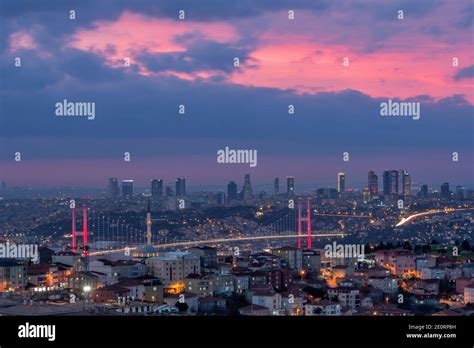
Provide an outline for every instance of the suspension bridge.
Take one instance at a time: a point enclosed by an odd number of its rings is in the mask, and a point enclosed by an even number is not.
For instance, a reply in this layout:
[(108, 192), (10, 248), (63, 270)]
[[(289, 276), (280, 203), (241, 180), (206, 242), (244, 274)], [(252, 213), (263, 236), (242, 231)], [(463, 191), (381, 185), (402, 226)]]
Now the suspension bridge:
[[(81, 249), (76, 238), (81, 237), (84, 253), (91, 256), (108, 254), (128, 250), (133, 250), (144, 244), (149, 244), (158, 249), (183, 247), (204, 244), (215, 244), (247, 241), (293, 239), (297, 239), (297, 245), (300, 250), (306, 241), (306, 248), (311, 248), (313, 238), (321, 238), (343, 237), (344, 233), (315, 233), (311, 227), (312, 219), (318, 216), (369, 218), (365, 216), (342, 214), (319, 214), (311, 209), (311, 201), (299, 199), (297, 209), (291, 209), (266, 226), (259, 226), (248, 231), (243, 230), (237, 235), (231, 235), (223, 237), (216, 233), (210, 233), (204, 238), (197, 235), (195, 239), (180, 240), (176, 237), (172, 238), (158, 233), (151, 233), (152, 220), (150, 210), (148, 211), (146, 221), (147, 231), (141, 228), (136, 228), (133, 224), (127, 223), (124, 217), (98, 212), (81, 207), (77, 213), (75, 208), (72, 212), (73, 219), (72, 228), (72, 250)], [(306, 207), (302, 207), (306, 202)]]
[[(180, 240), (176, 237), (172, 238), (156, 233), (151, 233), (152, 218), (149, 209), (146, 220), (147, 231), (141, 228), (134, 227), (131, 223), (127, 223), (124, 217), (98, 212), (81, 207), (78, 214), (74, 208), (72, 214), (73, 219), (72, 230), (72, 250), (83, 248), (85, 255), (102, 255), (136, 249), (140, 245), (149, 244), (158, 249), (186, 247), (203, 244), (214, 244), (249, 241), (288, 239), (297, 239), (297, 245), (300, 250), (305, 239), (307, 248), (311, 248), (313, 238), (326, 238), (343, 237), (345, 233), (315, 233), (312, 229), (311, 224), (317, 216), (325, 217), (371, 219), (370, 215), (320, 213), (311, 210), (311, 201), (306, 199), (306, 207), (302, 208), (305, 201), (299, 199), (297, 209), (291, 209), (266, 226), (259, 226), (246, 233), (245, 231), (236, 236), (220, 237), (210, 233), (206, 239), (196, 235), (196, 239)], [(430, 210), (413, 214), (402, 218), (395, 226), (401, 226), (423, 216), (469, 210), (473, 208), (462, 209), (446, 208), (447, 209)], [(77, 241), (78, 237), (82, 237), (82, 248)]]

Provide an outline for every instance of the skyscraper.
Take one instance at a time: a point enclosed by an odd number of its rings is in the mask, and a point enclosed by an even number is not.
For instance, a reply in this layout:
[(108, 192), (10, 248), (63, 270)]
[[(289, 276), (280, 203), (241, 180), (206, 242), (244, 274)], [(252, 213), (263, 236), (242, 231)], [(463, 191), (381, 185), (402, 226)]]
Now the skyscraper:
[(274, 195), (278, 195), (279, 193), (279, 179), (278, 177), (274, 179)]
[(108, 189), (107, 189), (109, 197), (114, 198), (114, 199), (118, 197), (120, 193), (119, 190), (118, 179), (116, 178), (109, 178), (108, 181)]
[(420, 198), (426, 199), (427, 197), (428, 199), (428, 186), (425, 184), (423, 184), (420, 189)]
[(387, 170), (383, 172), (383, 194), (385, 195), (389, 195), (390, 193), (390, 171), (387, 171)]
[(337, 187), (338, 193), (344, 193), (345, 191), (345, 173), (343, 172), (339, 172), (337, 176)]
[(185, 189), (186, 184), (184, 176), (176, 179), (175, 188), (176, 197), (184, 197), (186, 194), (186, 187)]
[(368, 188), (370, 197), (377, 197), (378, 195), (378, 177), (373, 170), (370, 170), (368, 173)]
[(451, 193), (449, 189), (449, 183), (446, 182), (441, 185), (441, 199), (449, 200), (451, 197)]
[(131, 198), (133, 195), (133, 185), (134, 181), (132, 180), (123, 180), (122, 183), (122, 194), (124, 198)]
[(251, 185), (250, 176), (249, 174), (246, 174), (244, 179), (243, 192), (244, 201), (250, 201), (252, 198), (252, 189)]
[(411, 178), (409, 173), (405, 171), (404, 176), (404, 188), (403, 192), (405, 196), (410, 196), (411, 194)]
[(387, 170), (383, 172), (383, 194), (386, 195), (394, 194), (398, 194), (398, 171), (396, 170)]
[(151, 194), (153, 199), (161, 198), (163, 195), (163, 180), (159, 179), (155, 179), (151, 180)]
[(238, 192), (237, 185), (234, 181), (232, 181), (228, 183), (227, 187), (227, 191), (228, 201), (233, 201), (237, 200), (238, 196)]
[(287, 182), (287, 195), (290, 197), (294, 196), (295, 191), (294, 188), (294, 178), (293, 176), (289, 176), (286, 178)]
[(403, 195), (405, 194), (405, 174), (407, 174), (408, 173), (404, 170), (399, 170), (397, 175), (398, 179), (397, 184), (397, 192)]
[(218, 192), (216, 196), (216, 200), (218, 205), (224, 205), (225, 203), (225, 193), (223, 192)]
[(456, 187), (455, 193), (457, 201), (458, 200), (463, 200), (465, 195), (465, 188), (459, 185)]
[(398, 189), (399, 185), (399, 174), (397, 170), (392, 170), (390, 173), (390, 193), (393, 194), (397, 194), (399, 193)]

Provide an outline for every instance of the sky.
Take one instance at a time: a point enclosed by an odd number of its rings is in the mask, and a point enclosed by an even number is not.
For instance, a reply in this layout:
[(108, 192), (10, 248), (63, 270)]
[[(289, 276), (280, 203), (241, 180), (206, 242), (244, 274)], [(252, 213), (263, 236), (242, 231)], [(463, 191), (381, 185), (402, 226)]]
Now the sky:
[[(231, 180), (242, 183), (244, 175), (249, 172), (254, 183), (269, 183), (276, 177), (295, 176), (296, 183), (335, 183), (338, 170), (346, 172), (347, 186), (366, 180), (368, 170), (373, 169), (380, 175), (384, 169), (407, 169), (415, 182), (438, 184), (446, 181), (474, 187), (474, 87), (474, 6), (472, 1), (407, 0), (403, 1), (250, 0), (232, 1), (203, 0), (199, 1), (14, 1), (0, 0), (0, 179), (12, 185), (52, 186), (56, 185), (105, 186), (107, 178), (132, 179), (143, 185), (154, 177), (170, 181), (184, 175), (190, 184), (224, 184)], [(258, 165), (217, 163), (217, 151), (226, 148), (258, 150)], [(380, 104), (389, 101), (420, 103), (420, 118), (380, 116)], [(55, 104), (64, 101), (95, 103), (95, 118), (56, 116)], [(185, 105), (185, 115), (179, 113), (179, 105)], [(124, 152), (130, 153), (130, 162), (124, 161)], [(184, 10), (185, 19), (179, 20), (179, 10)], [(288, 105), (294, 105), (294, 115), (288, 112)], [(343, 152), (349, 153), (349, 161), (343, 161)], [(16, 152), (21, 153), (21, 161), (15, 161)], [(15, 66), (16, 58), (21, 58), (21, 66)], [(70, 18), (70, 10), (75, 10), (75, 19)], [(458, 161), (453, 161), (453, 152), (458, 153)], [(293, 11), (295, 19), (289, 19), (289, 11)], [(239, 66), (234, 66), (234, 58), (239, 58)]]

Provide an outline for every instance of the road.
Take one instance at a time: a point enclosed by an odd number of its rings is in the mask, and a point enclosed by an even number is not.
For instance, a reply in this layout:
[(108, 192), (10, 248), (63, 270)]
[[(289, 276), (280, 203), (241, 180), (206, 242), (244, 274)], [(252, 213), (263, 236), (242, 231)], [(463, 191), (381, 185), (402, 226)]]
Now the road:
[(443, 209), (430, 210), (423, 212), (414, 214), (407, 217), (401, 219), (395, 226), (396, 227), (402, 226), (403, 225), (419, 217), (424, 216), (442, 213), (448, 213), (460, 211), (473, 210), (474, 208), (447, 208)]
[[(302, 236), (297, 235), (281, 235), (259, 236), (248, 237), (228, 238), (224, 238), (210, 239), (191, 241), (170, 243), (164, 244), (158, 244), (152, 245), (156, 248), (166, 248), (181, 247), (197, 245), (202, 244), (210, 244), (230, 242), (245, 241), (260, 240), (277, 239), (296, 238), (300, 237), (307, 238), (307, 235), (300, 235)], [(136, 247), (127, 248), (108, 250), (103, 250), (89, 253), (89, 256), (94, 256), (110, 254), (121, 252), (125, 252), (126, 250), (131, 251), (136, 249)], [(317, 234), (310, 236), (315, 238), (324, 237), (340, 237), (346, 235), (342, 233), (332, 233), (330, 234)]]

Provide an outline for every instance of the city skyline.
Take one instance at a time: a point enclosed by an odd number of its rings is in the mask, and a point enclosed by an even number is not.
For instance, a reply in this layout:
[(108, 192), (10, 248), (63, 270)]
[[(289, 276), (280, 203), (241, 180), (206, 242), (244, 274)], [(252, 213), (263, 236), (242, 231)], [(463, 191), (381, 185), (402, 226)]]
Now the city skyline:
[[(474, 313), (474, 0), (99, 0), (0, 0), (0, 312), (3, 343), (16, 346), (54, 344), (104, 345), (153, 343), (224, 346), (233, 333), (232, 343), (259, 345), (351, 345), (420, 344), (452, 346), (468, 343), (468, 324)], [(274, 330), (261, 329), (265, 320)]]
[[(178, 197), (186, 197), (186, 192), (191, 193), (216, 190), (220, 192), (226, 192), (237, 200), (237, 193), (245, 191), (246, 181), (249, 188), (248, 197), (263, 192), (267, 194), (280, 195), (285, 191), (287, 196), (311, 192), (321, 188), (333, 188), (339, 193), (349, 192), (353, 190), (364, 193), (365, 191), (373, 197), (395, 194), (411, 196), (421, 193), (425, 188), (433, 192), (443, 192), (443, 186), (447, 185), (455, 188), (454, 192), (458, 190), (472, 190), (472, 186), (465, 186), (459, 183), (444, 181), (440, 183), (430, 184), (420, 181), (414, 181), (407, 170), (383, 170), (380, 181), (377, 173), (372, 169), (367, 172), (366, 182), (350, 182), (346, 188), (346, 172), (338, 172), (336, 182), (330, 183), (300, 183), (295, 188), (295, 176), (286, 176), (286, 186), (280, 190), (279, 177), (274, 177), (273, 182), (251, 183), (250, 174), (245, 174), (239, 190), (239, 180), (231, 180), (223, 184), (215, 183), (208, 185), (198, 183), (186, 186), (186, 181), (189, 177), (179, 177), (173, 180), (168, 180), (161, 178), (152, 178), (146, 183), (138, 183), (132, 178), (126, 178), (108, 177), (106, 186), (88, 187), (74, 186), (56, 186), (56, 189), (63, 188), (74, 188), (106, 190), (109, 196), (115, 198), (136, 195), (138, 191), (151, 197), (162, 197), (167, 195), (171, 192)], [(2, 189), (4, 193), (12, 188), (2, 179)], [(237, 192), (234, 194), (229, 194), (229, 190)], [(228, 185), (235, 185), (231, 190)], [(19, 188), (24, 186), (13, 186), (13, 188)], [(45, 187), (46, 191), (51, 187)], [(252, 192), (252, 188), (258, 191)]]
[[(471, 3), (403, 2), (405, 19), (397, 18), (398, 5), (387, 1), (359, 7), (353, 4), (341, 8), (336, 2), (265, 3), (251, 12), (245, 4), (219, 5), (205, 11), (184, 0), (180, 5), (109, 3), (107, 11), (89, 2), (77, 7), (77, 18), (70, 20), (65, 5), (44, 4), (41, 11), (34, 6), (25, 18), (15, 5), (1, 13), (5, 34), (0, 42), (1, 73), (9, 83), (2, 85), (2, 112), (0, 132), (0, 180), (47, 185), (83, 183), (97, 186), (113, 174), (143, 180), (152, 172), (160, 172), (164, 167), (169, 177), (178, 177), (192, 169), (195, 182), (211, 183), (235, 173), (242, 175), (250, 168), (247, 164), (217, 164), (216, 152), (227, 147), (258, 150), (258, 165), (249, 171), (258, 183), (266, 176), (282, 176), (289, 166), (300, 182), (331, 179), (333, 171), (361, 173), (367, 168), (401, 167), (428, 182), (449, 181), (472, 185), (474, 156), (472, 133), (474, 96), (472, 86), (474, 59), (469, 42)], [(381, 116), (381, 104), (388, 102), (419, 102), (419, 119)], [(83, 103), (93, 107), (93, 117), (59, 117), (56, 104)], [(177, 17), (181, 8), (188, 14), (183, 21)], [(377, 29), (376, 34), (365, 27), (368, 21)], [(346, 151), (351, 156), (348, 163), (341, 159)], [(130, 161), (124, 162), (124, 153), (130, 153)], [(453, 152), (458, 154), (458, 162), (452, 162)], [(21, 162), (15, 161), (16, 153), (21, 153)], [(294, 11), (294, 19), (289, 19), (288, 10)]]

